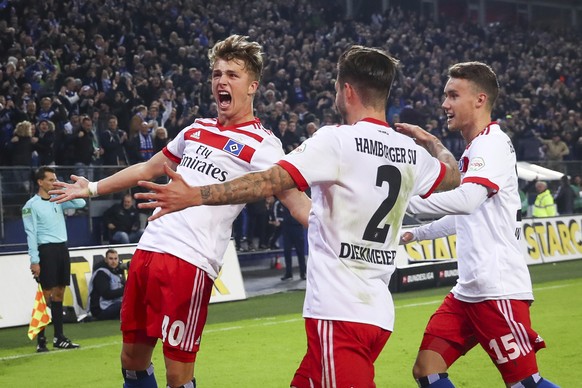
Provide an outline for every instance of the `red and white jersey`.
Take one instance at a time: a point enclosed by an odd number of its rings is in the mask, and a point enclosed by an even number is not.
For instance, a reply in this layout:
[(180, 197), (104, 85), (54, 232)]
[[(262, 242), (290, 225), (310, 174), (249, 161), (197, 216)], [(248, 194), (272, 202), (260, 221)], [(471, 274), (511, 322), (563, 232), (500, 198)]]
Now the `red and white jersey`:
[(351, 125), (323, 127), (294, 151), (277, 163), (289, 172), (301, 191), (311, 187), (312, 207), (309, 218), (309, 258), (307, 270), (307, 287), (303, 315), (309, 318), (357, 322), (375, 325), (393, 331), (394, 307), (388, 285), (395, 268), (394, 262), (399, 239), (401, 226), (410, 197), (414, 195), (428, 196), (444, 177), (445, 166), (407, 136), (397, 133), (384, 122), (368, 118)]
[[(162, 151), (166, 156), (178, 164), (177, 171), (191, 186), (199, 186), (220, 183), (236, 178), (248, 172), (266, 169), (270, 167), (284, 155), (280, 140), (269, 131), (263, 127), (258, 119), (230, 127), (219, 126), (216, 119), (197, 119), (193, 124), (183, 129)], [(222, 265), (223, 256), (231, 236), (232, 223), (245, 205), (232, 205), (191, 207), (178, 212), (168, 214), (149, 223), (138, 245), (138, 249), (172, 254), (206, 271), (212, 278), (216, 278)]]
[(477, 183), (489, 188), (490, 197), (470, 215), (455, 215), (459, 279), (452, 291), (458, 299), (467, 302), (477, 302), (489, 299), (510, 299), (533, 300), (531, 281), (528, 269), (520, 247), (521, 229), (520, 199), (518, 191), (518, 181), (516, 169), (516, 155), (510, 138), (502, 131), (497, 123), (490, 123), (466, 148), (459, 162), (462, 183)]

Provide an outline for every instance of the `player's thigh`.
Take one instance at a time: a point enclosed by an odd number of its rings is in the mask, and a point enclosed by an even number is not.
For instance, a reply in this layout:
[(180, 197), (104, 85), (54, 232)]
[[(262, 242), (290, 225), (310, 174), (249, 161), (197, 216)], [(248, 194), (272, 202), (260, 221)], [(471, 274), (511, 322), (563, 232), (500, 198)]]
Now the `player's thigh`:
[[(149, 286), (149, 281), (150, 263), (156, 258), (159, 253), (145, 251), (137, 249), (132, 258), (128, 273), (128, 277), (125, 285), (121, 311), (121, 330), (125, 333), (139, 330), (145, 332), (148, 318), (147, 313), (147, 290)], [(134, 337), (138, 339), (142, 337), (134, 336), (127, 339), (133, 341)]]
[(181, 362), (194, 362), (201, 340), (202, 332), (206, 322), (213, 281), (205, 271), (177, 257), (166, 254), (163, 260), (157, 260), (152, 263), (152, 268), (147, 296), (148, 306), (147, 315), (152, 318), (148, 320), (147, 330), (148, 336), (156, 336), (162, 339), (164, 354), (169, 359)]
[[(465, 354), (478, 343), (472, 327), (465, 310), (464, 303), (455, 299), (453, 295), (449, 294), (445, 298), (443, 302), (431, 317), (426, 327), (422, 341), (418, 350), (430, 350), (436, 352), (441, 355), (447, 366), (449, 367), (461, 356)], [(416, 363), (422, 362), (423, 358), (419, 358)]]
[(488, 354), (502, 375), (505, 382), (510, 383), (520, 381), (538, 371), (535, 352), (545, 346), (544, 342), (532, 328), (528, 301), (512, 300), (492, 300), (479, 303), (468, 311), (473, 323), (479, 343)]
[(300, 388), (314, 386), (362, 387), (374, 387), (374, 363), (387, 341), (391, 333), (376, 326), (358, 323), (322, 320), (306, 319), (306, 328), (308, 340), (308, 351), (296, 373), (291, 385)]

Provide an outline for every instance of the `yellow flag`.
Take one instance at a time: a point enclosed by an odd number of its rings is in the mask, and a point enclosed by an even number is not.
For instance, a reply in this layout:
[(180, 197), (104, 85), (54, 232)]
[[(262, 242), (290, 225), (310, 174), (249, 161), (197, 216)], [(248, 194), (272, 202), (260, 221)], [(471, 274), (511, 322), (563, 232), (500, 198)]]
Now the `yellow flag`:
[(34, 305), (32, 311), (32, 315), (30, 325), (29, 324), (28, 336), (31, 340), (35, 338), (41, 330), (51, 322), (50, 314), (48, 314), (46, 302), (43, 294), (41, 285), (38, 283), (38, 288), (35, 299)]

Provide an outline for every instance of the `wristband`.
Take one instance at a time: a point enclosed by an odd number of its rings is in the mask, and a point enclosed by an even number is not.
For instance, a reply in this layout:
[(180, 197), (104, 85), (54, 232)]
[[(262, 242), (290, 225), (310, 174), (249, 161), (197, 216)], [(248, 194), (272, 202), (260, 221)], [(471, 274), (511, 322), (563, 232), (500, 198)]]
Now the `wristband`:
[(99, 195), (98, 192), (98, 182), (89, 182), (88, 185), (89, 197), (96, 197)]

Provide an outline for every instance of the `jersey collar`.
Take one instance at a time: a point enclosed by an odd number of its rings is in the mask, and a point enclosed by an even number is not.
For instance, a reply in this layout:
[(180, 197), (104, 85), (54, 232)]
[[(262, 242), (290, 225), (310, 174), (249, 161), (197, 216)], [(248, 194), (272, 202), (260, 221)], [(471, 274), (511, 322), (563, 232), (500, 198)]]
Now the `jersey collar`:
[(359, 121), (363, 121), (379, 125), (384, 126), (389, 128), (390, 126), (387, 122), (373, 118), (369, 117), (367, 117), (362, 119)]

